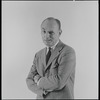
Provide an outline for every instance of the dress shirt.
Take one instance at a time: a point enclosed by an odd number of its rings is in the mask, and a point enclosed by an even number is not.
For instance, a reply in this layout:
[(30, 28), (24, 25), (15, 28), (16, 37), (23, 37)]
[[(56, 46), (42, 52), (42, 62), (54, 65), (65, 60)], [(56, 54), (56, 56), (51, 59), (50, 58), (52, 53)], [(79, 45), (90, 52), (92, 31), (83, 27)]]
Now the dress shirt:
[[(55, 49), (56, 46), (59, 42), (59, 40), (58, 40), (55, 45), (54, 45), (51, 47), (49, 48), (53, 49), (51, 51)], [(48, 45), (47, 47), (47, 50), (46, 55), (48, 53), (49, 49)]]

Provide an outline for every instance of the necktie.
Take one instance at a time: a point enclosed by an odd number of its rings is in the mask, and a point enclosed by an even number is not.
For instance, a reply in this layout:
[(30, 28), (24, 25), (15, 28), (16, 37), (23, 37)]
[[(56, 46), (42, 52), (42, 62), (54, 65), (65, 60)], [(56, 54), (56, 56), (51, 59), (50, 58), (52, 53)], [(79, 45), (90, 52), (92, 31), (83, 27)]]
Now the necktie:
[(49, 46), (49, 50), (46, 56), (46, 66), (51, 55), (51, 48)]

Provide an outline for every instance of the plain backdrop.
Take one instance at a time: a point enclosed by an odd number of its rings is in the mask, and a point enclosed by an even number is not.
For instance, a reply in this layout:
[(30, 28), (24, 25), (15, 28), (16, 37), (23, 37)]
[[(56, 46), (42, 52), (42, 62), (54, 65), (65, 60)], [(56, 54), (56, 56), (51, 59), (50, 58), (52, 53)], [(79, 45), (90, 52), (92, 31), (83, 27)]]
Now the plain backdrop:
[(42, 41), (41, 35), (41, 31), (40, 27), (41, 23), (45, 18), (49, 17), (53, 17), (57, 18), (61, 21), (62, 29), (62, 34), (60, 38), (63, 42), (72, 47), (73, 47), (76, 53), (76, 65), (75, 82), (74, 89), (75, 99), (91, 99), (89, 98), (97, 99), (98, 97), (98, 2), (96, 1), (46, 1), (2, 1), (2, 98), (5, 99), (24, 99), (22, 98), (31, 99), (36, 98), (36, 94), (32, 93), (27, 87), (26, 82), (26, 78), (29, 72), (36, 52), (45, 47), (45, 46)]

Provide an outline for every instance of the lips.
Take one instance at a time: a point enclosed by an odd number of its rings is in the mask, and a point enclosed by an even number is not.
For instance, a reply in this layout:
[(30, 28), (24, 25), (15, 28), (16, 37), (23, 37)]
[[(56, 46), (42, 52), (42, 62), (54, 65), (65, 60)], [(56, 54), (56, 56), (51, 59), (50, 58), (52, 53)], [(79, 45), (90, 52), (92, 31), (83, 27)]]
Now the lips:
[(51, 42), (53, 40), (51, 39), (48, 39), (44, 41), (48, 42)]

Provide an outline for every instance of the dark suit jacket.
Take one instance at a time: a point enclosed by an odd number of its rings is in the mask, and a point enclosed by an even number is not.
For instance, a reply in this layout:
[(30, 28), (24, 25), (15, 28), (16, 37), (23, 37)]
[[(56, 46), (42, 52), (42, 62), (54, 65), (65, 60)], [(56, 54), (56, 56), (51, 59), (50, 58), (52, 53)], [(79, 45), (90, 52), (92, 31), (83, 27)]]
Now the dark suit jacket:
[[(26, 81), (28, 88), (33, 92), (37, 94), (37, 98), (54, 99), (73, 99), (74, 97), (74, 83), (75, 73), (75, 69), (76, 61), (75, 52), (73, 48), (67, 45), (66, 45), (60, 41), (57, 45), (52, 53), (47, 65), (46, 64), (45, 60), (46, 58), (46, 48), (43, 49), (36, 53), (31, 69), (27, 78)], [(39, 75), (41, 78), (38, 87), (36, 83), (35, 83), (33, 79), (35, 75)], [(40, 95), (41, 91), (43, 91), (43, 90), (47, 91), (51, 91), (46, 94), (48, 95)]]

